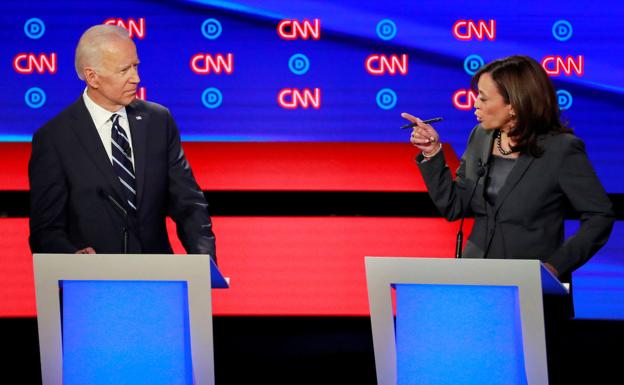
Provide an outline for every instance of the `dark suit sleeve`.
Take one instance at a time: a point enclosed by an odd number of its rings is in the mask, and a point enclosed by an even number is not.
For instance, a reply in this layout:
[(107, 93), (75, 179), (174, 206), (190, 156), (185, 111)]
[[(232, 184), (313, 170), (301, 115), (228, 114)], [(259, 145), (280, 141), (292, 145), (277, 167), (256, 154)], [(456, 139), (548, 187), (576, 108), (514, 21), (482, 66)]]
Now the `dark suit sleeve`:
[[(456, 172), (456, 177), (454, 181), (446, 161), (442, 150), (437, 154), (426, 161), (422, 154), (417, 155), (416, 161), (420, 170), (428, 190), (429, 196), (440, 212), (447, 220), (451, 221), (459, 219), (462, 215), (464, 209), (466, 196), (466, 183), (465, 172), (466, 164), (465, 153), (460, 160), (460, 164)], [(475, 127), (470, 136), (468, 142), (469, 147), (477, 129)], [(470, 209), (465, 215), (471, 215)]]
[(168, 159), (168, 166), (169, 214), (176, 223), (178, 236), (188, 254), (209, 254), (216, 262), (216, 255), (215, 238), (206, 200), (192, 173), (190, 166), (185, 156), (181, 145), (179, 132), (171, 115), (167, 111)]
[(584, 143), (578, 137), (571, 137), (562, 160), (561, 170), (559, 174), (559, 185), (575, 210), (580, 214), (581, 227), (572, 237), (568, 238), (548, 261), (557, 269), (560, 274), (566, 274), (576, 269), (589, 260), (607, 241), (612, 229), (615, 218), (611, 203), (605, 191), (595, 173), (586, 155)]
[(69, 239), (66, 231), (67, 215), (68, 189), (62, 163), (52, 140), (47, 131), (42, 129), (33, 136), (31, 157), (29, 164), (30, 204), (30, 233), (29, 242), (32, 253), (75, 253), (78, 249)]

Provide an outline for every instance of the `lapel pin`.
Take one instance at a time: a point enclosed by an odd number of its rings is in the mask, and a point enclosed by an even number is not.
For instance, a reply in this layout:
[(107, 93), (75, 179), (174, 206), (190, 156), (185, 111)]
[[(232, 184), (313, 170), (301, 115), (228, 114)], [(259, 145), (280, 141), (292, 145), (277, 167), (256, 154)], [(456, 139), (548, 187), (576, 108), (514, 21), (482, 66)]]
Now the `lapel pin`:
[(136, 120), (142, 120), (142, 117), (140, 116), (136, 116)]

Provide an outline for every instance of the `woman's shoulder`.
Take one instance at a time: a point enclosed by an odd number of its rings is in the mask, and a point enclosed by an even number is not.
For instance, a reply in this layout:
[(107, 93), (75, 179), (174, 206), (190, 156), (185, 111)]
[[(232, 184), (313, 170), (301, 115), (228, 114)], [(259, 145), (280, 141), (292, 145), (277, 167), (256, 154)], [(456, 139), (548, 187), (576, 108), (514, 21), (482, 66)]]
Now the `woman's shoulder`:
[(489, 138), (491, 138), (492, 134), (493, 134), (493, 130), (487, 130), (483, 128), (480, 124), (477, 125), (472, 128), (469, 138), (469, 142), (472, 142), (476, 140), (481, 140)]
[(546, 152), (566, 152), (572, 150), (579, 150), (583, 151), (585, 147), (583, 140), (577, 136), (572, 133), (565, 133), (551, 132), (541, 137), (537, 144), (542, 146)]

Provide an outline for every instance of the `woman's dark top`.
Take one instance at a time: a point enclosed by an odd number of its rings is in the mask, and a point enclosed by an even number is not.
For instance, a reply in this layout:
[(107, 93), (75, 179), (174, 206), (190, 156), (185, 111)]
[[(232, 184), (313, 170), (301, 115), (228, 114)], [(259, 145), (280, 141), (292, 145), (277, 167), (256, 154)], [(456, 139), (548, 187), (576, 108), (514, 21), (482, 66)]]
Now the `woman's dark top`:
[(489, 204), (494, 205), (496, 201), (499, 192), (505, 183), (507, 178), (514, 166), (517, 158), (507, 158), (496, 155), (493, 155), (490, 159), (490, 164), (489, 173), (486, 182), (485, 198)]

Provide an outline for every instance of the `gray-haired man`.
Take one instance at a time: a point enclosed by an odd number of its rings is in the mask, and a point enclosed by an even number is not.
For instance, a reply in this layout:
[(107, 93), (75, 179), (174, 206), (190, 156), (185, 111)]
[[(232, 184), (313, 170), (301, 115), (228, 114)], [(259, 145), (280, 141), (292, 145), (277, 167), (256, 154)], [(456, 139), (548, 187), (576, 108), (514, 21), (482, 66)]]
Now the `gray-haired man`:
[(171, 253), (165, 222), (168, 215), (176, 222), (179, 237), (187, 252), (215, 255), (215, 240), (205, 198), (194, 178), (181, 146), (178, 130), (168, 110), (160, 105), (136, 99), (139, 61), (135, 45), (124, 29), (115, 26), (97, 25), (87, 30), (82, 36), (77, 47), (75, 63), (78, 75), (86, 84), (86, 89), (78, 100), (38, 130), (34, 135), (29, 170), (31, 195), (30, 244), (32, 252), (59, 253), (118, 253), (126, 251), (133, 253)]

